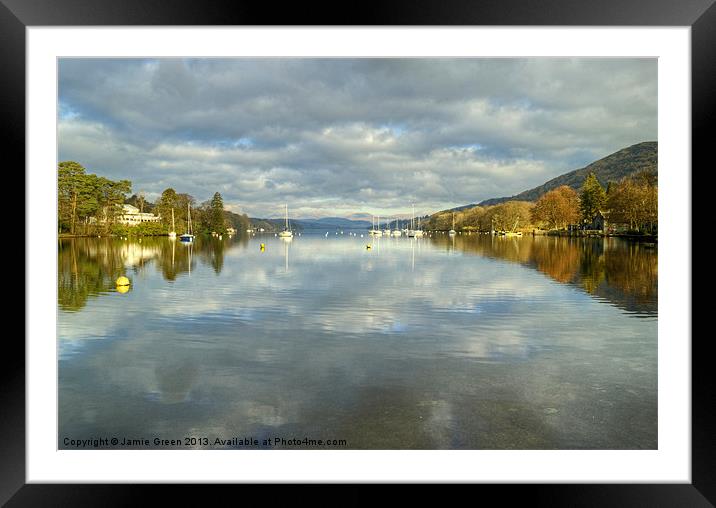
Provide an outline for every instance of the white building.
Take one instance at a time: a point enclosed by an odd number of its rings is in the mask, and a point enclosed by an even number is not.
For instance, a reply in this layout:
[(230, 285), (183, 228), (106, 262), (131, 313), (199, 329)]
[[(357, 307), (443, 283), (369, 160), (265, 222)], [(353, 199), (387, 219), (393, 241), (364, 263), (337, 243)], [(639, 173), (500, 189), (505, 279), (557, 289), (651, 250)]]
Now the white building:
[(141, 213), (138, 208), (128, 204), (123, 205), (123, 213), (117, 216), (117, 222), (126, 225), (137, 225), (146, 222), (158, 222), (161, 216), (157, 216), (151, 213)]

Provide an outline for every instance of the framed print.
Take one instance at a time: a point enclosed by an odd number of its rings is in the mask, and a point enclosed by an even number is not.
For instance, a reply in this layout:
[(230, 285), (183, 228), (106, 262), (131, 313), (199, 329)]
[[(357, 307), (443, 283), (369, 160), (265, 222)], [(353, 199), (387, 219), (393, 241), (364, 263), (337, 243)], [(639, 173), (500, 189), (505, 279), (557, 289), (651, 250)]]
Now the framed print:
[[(711, 408), (702, 342), (691, 334), (691, 166), (706, 155), (705, 123), (713, 111), (715, 8), (707, 1), (639, 9), (636, 4), (550, 2), (538, 11), (520, 3), (498, 10), (466, 4), (422, 9), (387, 4), (380, 13), (360, 12), (349, 27), (338, 17), (319, 25), (304, 16), (179, 4), (85, 10), (73, 3), (3, 1), (0, 7), (5, 66), (6, 147), (26, 169), (26, 345), (10, 355), (6, 373), (2, 500), (15, 505), (46, 503), (47, 498), (83, 503), (134, 495), (124, 483), (530, 483), (529, 496), (576, 506), (654, 498), (663, 504), (708, 506), (714, 500)], [(114, 484), (66, 491), (65, 483)]]

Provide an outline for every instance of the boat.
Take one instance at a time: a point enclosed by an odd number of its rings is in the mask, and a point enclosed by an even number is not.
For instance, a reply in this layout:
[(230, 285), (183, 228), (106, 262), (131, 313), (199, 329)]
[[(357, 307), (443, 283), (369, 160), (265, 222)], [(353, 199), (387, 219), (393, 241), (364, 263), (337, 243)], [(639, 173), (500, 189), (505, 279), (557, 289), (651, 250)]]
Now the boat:
[(390, 220), (386, 219), (386, 227), (383, 231), (383, 236), (391, 236)]
[(278, 236), (282, 238), (292, 238), (293, 234), (291, 230), (290, 231), (288, 216), (288, 208), (286, 203), (285, 208), (285, 226), (284, 230), (278, 233)]
[(518, 231), (514, 231), (516, 230), (519, 219), (519, 217), (516, 221), (514, 226), (512, 230), (504, 232), (504, 236), (522, 236), (522, 232)]
[(175, 239), (177, 235), (176, 236), (175, 225), (174, 213), (173, 206), (171, 211), (172, 213), (172, 228), (168, 235), (170, 239)]
[(408, 232), (408, 236), (411, 237), (422, 237), (424, 233), (420, 228), (419, 219), (418, 220), (418, 225), (417, 229), (413, 229), (414, 225), (414, 218), (415, 214), (414, 205), (413, 203), (413, 213), (411, 219), (411, 228)]
[(395, 230), (394, 228), (391, 232), (391, 235), (395, 237), (400, 237), (402, 234), (400, 227), (399, 221), (397, 218), (395, 224)]
[(187, 243), (192, 243), (195, 237), (193, 233), (190, 211), (190, 205), (191, 204), (187, 203), (187, 232), (180, 236), (180, 241)]
[(452, 229), (449, 231), (449, 235), (453, 236), (456, 235), (456, 232), (454, 228), (455, 226), (455, 215), (453, 211), (452, 216)]
[(369, 232), (370, 235), (375, 236), (382, 236), (383, 234), (381, 230), (375, 226), (376, 218), (375, 216), (372, 216), (372, 222), (373, 222), (371, 230)]

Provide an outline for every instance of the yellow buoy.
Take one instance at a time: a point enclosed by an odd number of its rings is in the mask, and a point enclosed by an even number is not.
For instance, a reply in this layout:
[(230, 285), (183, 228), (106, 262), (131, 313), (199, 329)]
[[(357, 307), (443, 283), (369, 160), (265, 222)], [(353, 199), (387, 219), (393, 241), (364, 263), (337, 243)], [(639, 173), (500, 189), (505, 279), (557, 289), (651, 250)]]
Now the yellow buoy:
[(262, 243), (260, 245), (260, 250), (263, 251), (265, 250), (265, 245), (266, 244)]
[(371, 249), (371, 245), (366, 245), (366, 249), (369, 250)]
[(117, 288), (116, 288), (119, 293), (123, 294), (128, 292), (130, 287), (129, 285), (124, 285), (126, 286), (117, 286)]
[(127, 277), (123, 276), (120, 276), (116, 281), (116, 285), (121, 287), (128, 286), (130, 285), (130, 281)]

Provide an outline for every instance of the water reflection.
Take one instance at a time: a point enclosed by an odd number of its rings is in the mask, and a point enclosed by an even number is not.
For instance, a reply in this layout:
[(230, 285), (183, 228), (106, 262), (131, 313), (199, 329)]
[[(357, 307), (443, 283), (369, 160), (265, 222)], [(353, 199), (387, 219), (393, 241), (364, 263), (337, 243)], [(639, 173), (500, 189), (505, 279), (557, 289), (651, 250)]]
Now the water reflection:
[(591, 295), (603, 298), (628, 311), (644, 315), (657, 315), (658, 276), (658, 248), (653, 244), (627, 241), (617, 238), (573, 238), (542, 236), (510, 237), (483, 235), (458, 235), (450, 237), (444, 234), (436, 234), (429, 238), (432, 243), (451, 252), (456, 251), (504, 260), (535, 268), (558, 282), (576, 285)]
[[(626, 310), (643, 315), (655, 315), (657, 311), (658, 277), (658, 249), (652, 244), (630, 242), (615, 238), (505, 237), (495, 237), (488, 235), (455, 235), (437, 234), (425, 239), (399, 238), (371, 239), (371, 250), (379, 252), (381, 242), (385, 245), (391, 242), (409, 242), (411, 271), (415, 271), (415, 257), (424, 242), (429, 242), (436, 248), (452, 253), (474, 254), (485, 257), (509, 261), (533, 268), (559, 282), (578, 286), (589, 294), (605, 299)], [(81, 309), (88, 297), (114, 290), (114, 280), (121, 275), (141, 272), (151, 265), (158, 267), (165, 280), (173, 281), (181, 274), (191, 272), (193, 255), (219, 275), (223, 267), (225, 251), (247, 247), (249, 240), (248, 236), (220, 239), (213, 237), (199, 239), (193, 244), (186, 244), (164, 238), (147, 238), (136, 240), (83, 238), (60, 240), (58, 254), (58, 287), (60, 307), (65, 310)], [(289, 251), (292, 238), (281, 238), (285, 272), (289, 272)]]
[[(64, 240), (59, 243), (59, 410), (60, 448), (62, 436), (149, 435), (172, 438), (184, 435), (271, 437), (277, 435), (348, 439), (348, 448), (656, 448), (657, 348), (657, 249), (612, 239), (500, 238), (476, 235), (382, 238), (305, 234), (288, 242), (274, 237), (200, 238), (191, 246), (161, 238), (136, 241), (103, 238)], [(133, 279), (130, 292), (118, 294), (113, 281), (123, 273)]]
[(285, 272), (288, 273), (289, 269), (289, 251), (290, 245), (293, 240), (291, 237), (281, 237), (280, 240), (283, 245), (285, 265)]
[(190, 274), (198, 256), (200, 262), (211, 267), (218, 276), (223, 268), (225, 251), (236, 248), (246, 248), (249, 239), (241, 236), (221, 239), (211, 237), (201, 238), (190, 244), (163, 237), (148, 237), (140, 239), (106, 238), (89, 238), (59, 239), (58, 244), (58, 302), (61, 310), (79, 310), (86, 304), (88, 297), (115, 291), (115, 280), (122, 275), (138, 275), (153, 267), (160, 271), (164, 280), (173, 281), (183, 274)]

